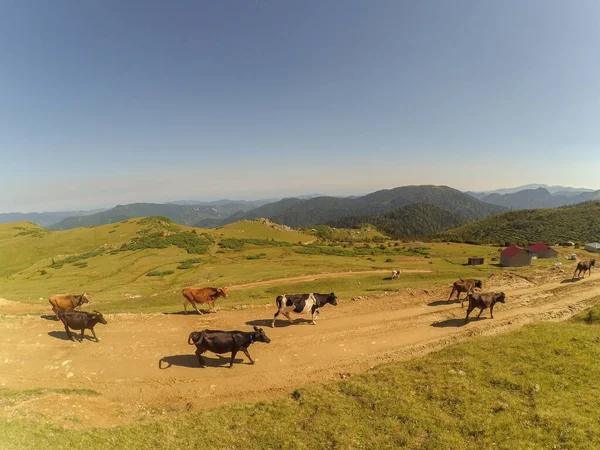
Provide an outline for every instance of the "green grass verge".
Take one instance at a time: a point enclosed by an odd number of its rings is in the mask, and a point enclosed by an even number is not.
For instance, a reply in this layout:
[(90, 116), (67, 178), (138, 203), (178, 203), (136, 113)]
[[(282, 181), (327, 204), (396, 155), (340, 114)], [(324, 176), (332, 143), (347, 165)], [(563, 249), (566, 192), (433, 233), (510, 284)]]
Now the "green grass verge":
[(522, 449), (588, 449), (600, 447), (600, 398), (597, 393), (600, 385), (600, 306), (568, 322), (535, 324), (505, 335), (474, 339), (409, 362), (384, 365), (343, 381), (308, 385), (279, 400), (249, 404), (234, 405), (181, 415), (157, 422), (83, 431), (62, 430), (45, 422), (26, 422), (22, 420), (0, 420), (1, 447), (20, 449), (92, 448), (96, 449), (201, 448), (249, 449), (254, 448), (329, 448), (333, 449), (380, 448), (468, 449), (477, 448)]

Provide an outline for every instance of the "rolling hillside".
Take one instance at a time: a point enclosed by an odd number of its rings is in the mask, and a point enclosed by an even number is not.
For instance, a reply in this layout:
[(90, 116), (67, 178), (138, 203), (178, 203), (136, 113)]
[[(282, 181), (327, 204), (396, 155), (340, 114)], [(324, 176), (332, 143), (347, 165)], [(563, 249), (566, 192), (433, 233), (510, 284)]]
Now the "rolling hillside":
[(410, 239), (437, 234), (444, 230), (465, 224), (469, 220), (464, 217), (450, 212), (437, 206), (426, 203), (416, 203), (400, 207), (382, 215), (364, 216), (354, 216), (337, 219), (328, 224), (335, 227), (354, 228), (365, 223), (373, 224), (381, 232), (395, 239)]
[(539, 241), (551, 244), (563, 242), (569, 240), (579, 242), (600, 241), (600, 201), (594, 201), (572, 206), (568, 206), (552, 209), (540, 209), (513, 211), (480, 220), (440, 234), (437, 238), (441, 240), (455, 242), (464, 242), (480, 244), (499, 244), (504, 245), (511, 243), (523, 245)]
[(124, 205), (119, 205), (109, 210), (90, 215), (68, 217), (48, 228), (55, 230), (65, 230), (80, 227), (96, 226), (120, 222), (126, 220), (139, 217), (160, 216), (165, 217), (179, 224), (186, 225), (195, 225), (202, 219), (217, 220), (222, 219), (240, 211), (246, 211), (261, 205), (262, 201), (217, 201), (206, 203), (197, 203), (182, 205), (173, 203), (167, 204), (139, 203)]
[(275, 222), (294, 227), (307, 227), (330, 222), (344, 217), (380, 215), (402, 206), (417, 203), (427, 203), (449, 211), (469, 219), (476, 219), (504, 211), (503, 207), (487, 204), (457, 190), (444, 186), (406, 186), (387, 190), (382, 190), (364, 196), (343, 198), (335, 197), (319, 197), (306, 200), (294, 199), (288, 199), (265, 205), (255, 210), (251, 210), (244, 214), (237, 214), (224, 220), (225, 224), (235, 220), (265, 217)]

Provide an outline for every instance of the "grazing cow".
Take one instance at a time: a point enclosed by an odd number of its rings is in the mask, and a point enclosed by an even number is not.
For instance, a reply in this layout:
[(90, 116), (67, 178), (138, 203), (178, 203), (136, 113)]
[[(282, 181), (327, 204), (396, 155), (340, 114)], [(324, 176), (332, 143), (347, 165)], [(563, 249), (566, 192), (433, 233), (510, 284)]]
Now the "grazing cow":
[(292, 311), (299, 314), (311, 312), (312, 316), (312, 324), (316, 324), (316, 319), (319, 313), (318, 308), (322, 307), (326, 304), (329, 303), (336, 307), (337, 303), (337, 298), (333, 292), (329, 294), (309, 293), (311, 294), (285, 294), (276, 298), (276, 302), (278, 309), (274, 316), (271, 327), (275, 327), (275, 320), (281, 312), (288, 320), (290, 323), (294, 323), (288, 314)]
[(97, 342), (99, 341), (94, 330), (94, 326), (98, 323), (106, 325), (107, 323), (100, 312), (96, 311), (92, 313), (72, 310), (58, 310), (57, 315), (65, 327), (68, 336), (71, 340), (75, 341), (75, 340), (71, 333), (69, 328), (76, 330), (81, 330), (81, 335), (80, 342), (83, 342), (84, 332), (85, 329), (90, 329)]
[(505, 303), (505, 294), (502, 292), (498, 293), (471, 293), (467, 295), (468, 305), (467, 313), (465, 320), (465, 325), (468, 321), (469, 315), (475, 308), (480, 308), (481, 310), (477, 318), (479, 318), (484, 309), (490, 308), (490, 318), (493, 319), (493, 311), (494, 307), (497, 302)]
[(80, 309), (83, 303), (89, 303), (89, 299), (87, 293), (80, 294), (82, 295), (60, 294), (52, 295), (49, 297), (49, 301), (52, 306), (52, 308), (55, 313), (59, 310), (66, 310), (78, 308)]
[(231, 359), (229, 368), (233, 368), (234, 359), (238, 351), (242, 351), (248, 358), (251, 364), (255, 364), (248, 351), (248, 347), (255, 342), (259, 342), (270, 343), (270, 339), (266, 335), (262, 329), (254, 326), (254, 332), (230, 331), (208, 330), (204, 330), (200, 332), (191, 332), (188, 338), (188, 344), (195, 345), (197, 349), (195, 353), (201, 367), (205, 367), (205, 363), (201, 355), (207, 350), (219, 354), (231, 352)]
[(585, 277), (586, 270), (587, 271), (589, 271), (589, 276), (591, 276), (591, 268), (595, 266), (595, 259), (590, 259), (592, 260), (586, 260), (578, 262), (577, 266), (572, 278), (575, 278), (575, 274), (577, 274), (577, 278), (580, 278), (581, 272), (583, 272), (583, 277)]
[(399, 277), (399, 276), (401, 272), (401, 270), (397, 269), (399, 270), (393, 270), (392, 273), (391, 279), (393, 280), (394, 278)]
[(182, 294), (185, 299), (184, 304), (184, 313), (187, 314), (187, 304), (190, 303), (199, 314), (201, 314), (196, 305), (197, 304), (201, 304), (208, 303), (210, 310), (214, 312), (214, 304), (217, 299), (222, 296), (222, 297), (227, 298), (227, 287), (217, 288), (201, 288), (187, 287), (182, 290)]
[[(453, 285), (452, 290), (447, 302), (449, 303), (451, 299), (455, 292), (457, 293), (456, 301), (460, 300), (460, 294), (464, 292), (468, 295), (473, 292), (475, 288), (482, 289), (482, 281), (480, 280), (469, 279), (465, 280), (460, 279), (460, 281), (456, 281)], [(464, 298), (461, 302), (461, 307), (464, 307)]]

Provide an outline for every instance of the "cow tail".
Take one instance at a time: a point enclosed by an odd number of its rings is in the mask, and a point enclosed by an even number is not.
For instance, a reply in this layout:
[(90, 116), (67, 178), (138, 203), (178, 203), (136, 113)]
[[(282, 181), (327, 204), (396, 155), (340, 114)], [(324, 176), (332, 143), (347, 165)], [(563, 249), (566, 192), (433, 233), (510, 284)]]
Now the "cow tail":
[(279, 310), (282, 309), (283, 303), (283, 301), (284, 297), (280, 295), (276, 299), (276, 304)]

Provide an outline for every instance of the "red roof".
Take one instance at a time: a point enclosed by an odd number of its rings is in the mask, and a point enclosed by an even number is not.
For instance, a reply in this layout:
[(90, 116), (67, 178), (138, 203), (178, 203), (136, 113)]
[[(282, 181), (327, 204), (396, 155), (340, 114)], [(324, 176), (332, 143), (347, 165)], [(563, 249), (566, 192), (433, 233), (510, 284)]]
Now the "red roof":
[(502, 251), (502, 255), (507, 256), (505, 257), (511, 258), (523, 251), (525, 251), (523, 249), (515, 245), (511, 245)]
[(548, 245), (541, 242), (538, 242), (538, 243), (531, 245), (527, 246), (527, 249), (534, 253), (540, 253), (544, 250), (551, 247), (548, 246)]

